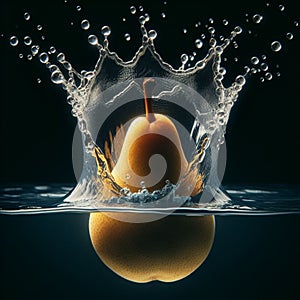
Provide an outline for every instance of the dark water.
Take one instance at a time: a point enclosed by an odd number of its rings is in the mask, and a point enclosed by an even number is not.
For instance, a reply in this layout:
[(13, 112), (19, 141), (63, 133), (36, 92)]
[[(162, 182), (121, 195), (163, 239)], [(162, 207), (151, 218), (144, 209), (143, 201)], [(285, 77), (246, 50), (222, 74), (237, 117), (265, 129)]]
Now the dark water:
[[(257, 185), (255, 186), (225, 186), (221, 188), (224, 193), (218, 194), (218, 198), (213, 202), (205, 204), (184, 204), (182, 208), (178, 209), (176, 213), (199, 215), (203, 214), (226, 215), (230, 214), (247, 215), (291, 214), (300, 213), (300, 186), (294, 185)], [(109, 201), (100, 205), (96, 205), (88, 200), (81, 200), (77, 202), (68, 202), (68, 195), (73, 188), (72, 185), (53, 184), (44, 186), (24, 185), (20, 186), (0, 187), (0, 213), (9, 214), (36, 214), (54, 212), (86, 212), (124, 209), (131, 210), (130, 202), (128, 205), (123, 203), (118, 207), (117, 202)]]

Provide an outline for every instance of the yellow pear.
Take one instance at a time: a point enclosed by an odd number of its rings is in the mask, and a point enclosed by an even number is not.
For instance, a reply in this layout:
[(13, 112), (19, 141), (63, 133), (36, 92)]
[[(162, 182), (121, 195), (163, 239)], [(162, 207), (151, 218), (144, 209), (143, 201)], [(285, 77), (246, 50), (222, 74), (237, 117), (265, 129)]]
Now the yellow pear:
[(165, 282), (170, 282), (179, 280), (187, 276), (197, 269), (204, 261), (208, 255), (213, 244), (215, 227), (214, 216), (203, 216), (199, 217), (181, 216), (170, 216), (148, 223), (133, 223), (123, 222), (110, 217), (103, 213), (90, 213), (89, 227), (90, 235), (93, 246), (98, 255), (105, 264), (112, 270), (120, 276), (128, 280), (141, 283), (157, 280)]
[[(145, 116), (140, 116), (133, 120), (127, 131), (121, 151), (120, 155), (115, 166), (112, 171), (112, 175), (119, 186), (129, 188), (131, 192), (137, 192), (141, 187), (141, 182), (144, 182), (145, 187), (151, 192), (160, 189), (166, 184), (167, 179), (173, 184), (177, 184), (180, 178), (186, 173), (188, 166), (176, 127), (169, 118), (161, 114), (153, 113), (150, 96), (154, 85), (154, 81), (151, 77), (143, 82), (145, 106), (146, 113)], [(194, 175), (192, 180), (196, 180)]]

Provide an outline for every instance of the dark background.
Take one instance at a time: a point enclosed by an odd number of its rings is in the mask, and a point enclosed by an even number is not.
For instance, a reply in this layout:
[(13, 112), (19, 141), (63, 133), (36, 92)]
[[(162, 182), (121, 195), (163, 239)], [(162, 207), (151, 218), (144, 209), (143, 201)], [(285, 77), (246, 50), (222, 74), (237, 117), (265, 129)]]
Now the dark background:
[[(129, 6), (142, 4), (145, 12), (149, 11), (152, 21), (150, 25), (159, 32), (156, 43), (161, 55), (168, 61), (178, 67), (181, 53), (194, 51), (194, 40), (198, 35), (194, 24), (199, 20), (205, 22), (212, 16), (217, 22), (215, 28), (224, 28), (219, 21), (226, 17), (233, 27), (240, 24), (244, 27), (245, 13), (253, 14), (259, 12), (264, 16), (265, 28), (251, 25), (251, 29), (259, 35), (251, 43), (246, 33), (238, 39), (240, 48), (228, 51), (227, 76), (228, 83), (239, 73), (252, 55), (266, 54), (270, 59), (271, 72), (278, 63), (281, 77), (261, 84), (258, 76), (251, 78), (233, 109), (227, 130), (226, 139), (228, 155), (224, 184), (245, 184), (266, 183), (299, 184), (299, 84), (299, 29), (292, 24), (294, 20), (300, 20), (296, 1), (285, 1), (286, 10), (281, 14), (277, 8), (279, 2), (269, 1), (272, 7), (267, 11), (264, 1), (241, 2), (231, 1), (211, 1), (207, 3), (187, 1), (169, 1), (166, 7), (162, 1), (69, 1), (68, 5), (60, 1), (24, 1), (6, 1), (1, 4), (1, 33), (5, 36), (0, 38), (1, 64), (1, 127), (0, 184), (7, 185), (30, 183), (37, 184), (75, 182), (71, 157), (71, 144), (76, 123), (65, 100), (65, 94), (61, 88), (51, 83), (48, 71), (35, 59), (29, 62), (18, 57), (19, 53), (27, 54), (28, 50), (23, 46), (11, 47), (7, 41), (11, 35), (23, 36), (29, 34), (38, 39), (40, 32), (33, 29), (41, 23), (46, 40), (40, 42), (45, 47), (55, 46), (58, 51), (64, 52), (71, 63), (79, 69), (92, 69), (97, 58), (97, 51), (87, 43), (88, 33), (80, 29), (80, 21), (85, 18), (89, 19), (93, 28), (90, 33), (99, 33), (101, 27), (108, 24), (112, 27), (111, 48), (130, 58), (140, 44), (137, 18), (129, 13)], [(53, 214), (36, 216), (0, 216), (1, 299), (17, 299), (108, 298), (159, 298), (264, 299), (290, 299), (299, 292), (297, 285), (299, 277), (299, 247), (300, 221), (298, 216), (254, 217), (218, 217), (215, 244), (209, 257), (202, 267), (189, 277), (174, 284), (153, 283), (144, 285), (133, 284), (120, 278), (103, 266), (92, 249), (88, 235), (87, 226), (88, 214)], [(276, 39), (283, 41), (283, 50), (273, 54), (269, 49), (270, 42)], [(294, 33), (294, 40), (287, 41), (284, 34), (290, 31)], [(26, 22), (23, 17), (25, 10), (31, 13), (31, 22)], [(132, 42), (126, 42), (123, 36), (127, 31), (132, 35)], [(190, 35), (183, 35), (182, 28), (187, 28)], [(168, 15), (164, 21), (160, 16), (161, 11)], [(83, 6), (79, 13), (75, 8), (78, 3)], [(239, 63), (232, 63), (235, 56), (240, 58)], [(41, 79), (43, 83), (37, 84), (37, 78)], [(128, 21), (122, 22), (124, 16)]]

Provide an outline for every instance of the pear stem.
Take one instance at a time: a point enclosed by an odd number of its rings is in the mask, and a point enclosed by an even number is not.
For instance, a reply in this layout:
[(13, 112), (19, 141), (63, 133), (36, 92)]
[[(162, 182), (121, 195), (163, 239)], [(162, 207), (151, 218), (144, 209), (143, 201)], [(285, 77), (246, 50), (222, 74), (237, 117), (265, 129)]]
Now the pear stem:
[(155, 84), (155, 80), (152, 78), (146, 78), (143, 83), (144, 100), (145, 106), (146, 117), (150, 123), (154, 122), (156, 119), (156, 118), (153, 112), (152, 107), (151, 98), (153, 89)]

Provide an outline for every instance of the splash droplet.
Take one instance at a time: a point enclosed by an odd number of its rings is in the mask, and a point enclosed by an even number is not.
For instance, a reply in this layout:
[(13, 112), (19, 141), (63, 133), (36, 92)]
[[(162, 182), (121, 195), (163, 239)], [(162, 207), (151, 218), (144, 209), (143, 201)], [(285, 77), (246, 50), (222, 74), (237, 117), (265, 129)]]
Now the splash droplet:
[(39, 78), (37, 78), (37, 83), (40, 84), (41, 83), (41, 79)]
[(109, 26), (103, 26), (101, 29), (101, 33), (106, 37), (110, 35), (111, 34), (111, 30)]
[(130, 9), (131, 14), (135, 14), (136, 12), (136, 8), (133, 6), (131, 6)]
[(188, 60), (188, 55), (186, 54), (182, 54), (181, 56), (181, 60), (182, 64), (186, 64)]
[(161, 13), (161, 17), (164, 18), (166, 18), (166, 14), (165, 13)]
[(82, 20), (81, 24), (81, 28), (84, 30), (88, 30), (90, 28), (90, 24), (88, 20), (84, 19), (86, 20)]
[(273, 77), (271, 73), (269, 72), (268, 71), (265, 75), (265, 77), (267, 80), (271, 80)]
[(51, 75), (51, 81), (56, 84), (60, 84), (64, 82), (64, 78), (61, 72), (59, 71), (54, 71)]
[(76, 8), (77, 11), (81, 11), (81, 6), (79, 5), (77, 5)]
[(10, 39), (10, 45), (13, 46), (17, 46), (18, 44), (18, 38), (16, 36), (12, 36)]
[(53, 46), (51, 46), (50, 49), (50, 53), (53, 54), (56, 52), (56, 48)]
[(64, 53), (59, 53), (57, 56), (57, 60), (62, 63), (65, 61), (65, 57)]
[(29, 36), (25, 36), (24, 39), (24, 44), (27, 45), (31, 45), (32, 41), (30, 37)]
[(293, 34), (290, 32), (289, 31), (286, 35), (286, 36), (288, 40), (292, 40), (293, 38)]
[(185, 34), (187, 33), (187, 29), (184, 28), (183, 31), (184, 35)]
[(30, 14), (27, 12), (25, 12), (24, 14), (24, 18), (27, 22), (30, 18)]
[(21, 58), (23, 58), (23, 54), (21, 52), (19, 55), (19, 58), (23, 59)]
[(28, 53), (27, 58), (29, 61), (33, 59), (31, 58), (33, 58), (31, 54), (29, 54)]
[(40, 31), (42, 30), (42, 26), (41, 25), (37, 25), (37, 30)]
[(126, 33), (124, 36), (124, 37), (126, 41), (130, 41), (131, 39), (131, 37), (129, 33)]
[(196, 38), (195, 43), (196, 48), (200, 49), (201, 47), (202, 49), (203, 43), (201, 39), (197, 39)]
[(34, 45), (31, 47), (31, 51), (33, 56), (37, 55), (39, 50), (39, 46), (38, 45)]
[(157, 37), (157, 32), (154, 30), (150, 30), (149, 33), (149, 38), (153, 40)]
[(257, 14), (255, 14), (252, 19), (254, 23), (258, 24), (262, 21), (263, 17), (261, 15)]
[(45, 64), (49, 61), (49, 57), (47, 53), (43, 52), (39, 55), (40, 62), (44, 64)]
[(278, 7), (280, 11), (284, 11), (285, 9), (284, 5), (279, 5)]
[(280, 42), (279, 41), (275, 41), (271, 43), (271, 49), (272, 51), (277, 52), (281, 50), (282, 46)]
[(88, 42), (92, 45), (97, 45), (98, 43), (98, 38), (94, 35), (90, 35), (88, 38)]
[(228, 24), (228, 20), (224, 19), (223, 19), (222, 23), (223, 21), (223, 25), (227, 26)]

